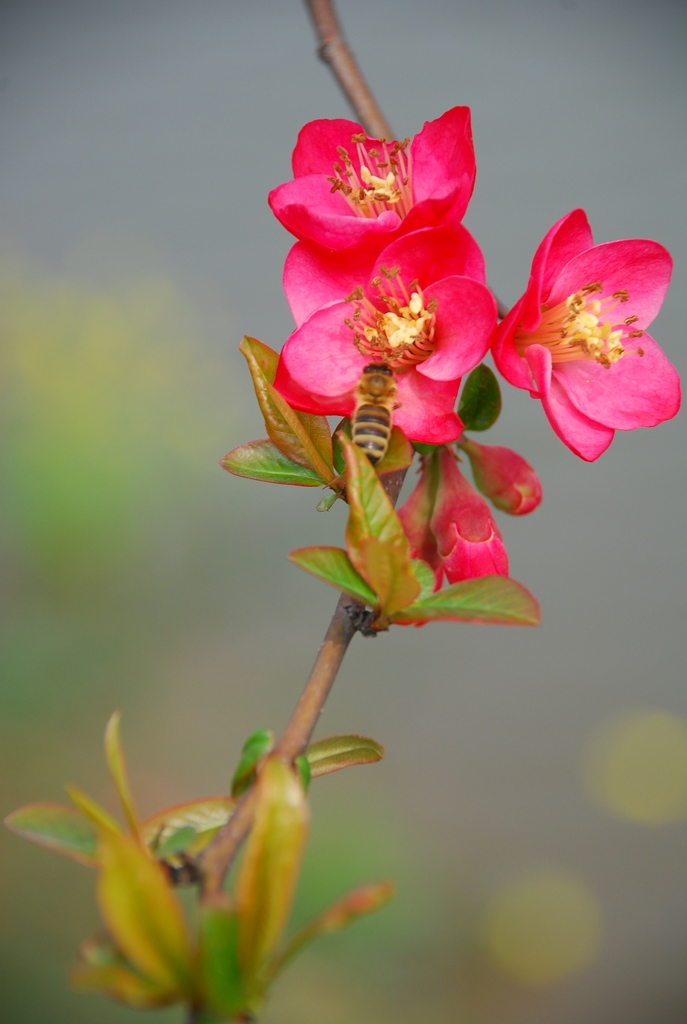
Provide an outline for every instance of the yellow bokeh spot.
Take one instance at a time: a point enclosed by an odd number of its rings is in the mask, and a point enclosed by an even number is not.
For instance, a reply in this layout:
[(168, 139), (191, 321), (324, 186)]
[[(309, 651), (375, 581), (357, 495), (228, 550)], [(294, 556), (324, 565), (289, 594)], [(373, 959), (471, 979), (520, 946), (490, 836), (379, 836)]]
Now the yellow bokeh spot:
[(524, 877), (492, 898), (484, 917), (484, 937), (488, 952), (504, 973), (520, 983), (535, 987), (548, 986), (581, 969), (593, 959), (599, 948), (602, 930), (601, 915), (592, 891), (580, 880), (564, 872), (548, 871)]
[(648, 825), (664, 824), (687, 816), (687, 720), (664, 712), (635, 712), (614, 720), (598, 730), (590, 743), (585, 764), (585, 777), (590, 791), (598, 801), (618, 815), (631, 821)]

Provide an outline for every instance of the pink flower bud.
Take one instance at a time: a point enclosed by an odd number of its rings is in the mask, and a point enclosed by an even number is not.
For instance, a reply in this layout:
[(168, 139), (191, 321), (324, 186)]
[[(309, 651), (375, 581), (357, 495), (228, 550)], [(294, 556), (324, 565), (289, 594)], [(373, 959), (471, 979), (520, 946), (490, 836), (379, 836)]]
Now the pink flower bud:
[(464, 478), (459, 469), (455, 458), (449, 449), (443, 448), (438, 456), (440, 475), (430, 525), (435, 538), (442, 567), (450, 583), (481, 576), (495, 574), (508, 575), (508, 556), (498, 528), (485, 501)]
[(418, 483), (412, 493), (399, 509), (397, 513), (410, 544), (412, 557), (424, 560), (434, 570), (436, 579), (436, 590), (441, 586), (443, 571), (435, 537), (429, 524), (433, 513), (439, 474), (439, 468), (435, 457), (430, 457), (423, 462)]
[(497, 508), (514, 515), (523, 515), (530, 512), (538, 506), (542, 499), (542, 487), (536, 472), (524, 458), (512, 450), (502, 446), (488, 446), (466, 439), (459, 444), (469, 457), (475, 482), (480, 491), (490, 499)]

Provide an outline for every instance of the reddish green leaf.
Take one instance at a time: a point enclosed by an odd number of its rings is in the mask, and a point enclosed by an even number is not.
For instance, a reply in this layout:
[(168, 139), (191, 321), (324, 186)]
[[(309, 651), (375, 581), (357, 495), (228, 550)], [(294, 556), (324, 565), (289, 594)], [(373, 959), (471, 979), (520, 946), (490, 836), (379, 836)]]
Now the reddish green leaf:
[(374, 608), (379, 604), (377, 596), (353, 566), (346, 552), (339, 548), (322, 546), (297, 549), (289, 554), (289, 559), (301, 568), (337, 589), (342, 591), (357, 600)]
[(119, 712), (115, 711), (108, 721), (105, 732), (105, 752), (107, 765), (131, 832), (135, 836), (139, 836), (139, 829), (138, 820), (128, 782), (125, 760), (121, 746), (119, 729), (121, 716)]
[(418, 600), (424, 599), (434, 593), (435, 585), (435, 574), (431, 567), (425, 562), (420, 559), (413, 559), (412, 564), (412, 568), (416, 578), (421, 588)]
[(117, 946), (136, 969), (160, 989), (180, 997), (192, 993), (190, 955), (181, 907), (163, 868), (135, 839), (102, 830), (98, 855), (101, 867), (98, 883), (98, 900), (104, 920)]
[(85, 941), (81, 946), (79, 962), (71, 973), (70, 979), (74, 987), (82, 991), (99, 991), (131, 1007), (145, 1009), (167, 1005), (177, 1001), (178, 994), (145, 977), (135, 970), (116, 948), (106, 933), (101, 933)]
[(381, 624), (387, 616), (411, 603), (420, 592), (420, 586), (412, 571), (409, 543), (392, 505), (367, 457), (352, 442), (342, 439), (347, 469), (346, 480), (350, 513), (346, 531), (346, 544), (349, 557), (353, 565), (378, 596), (381, 604)]
[(313, 469), (300, 465), (289, 458), (269, 440), (258, 440), (241, 445), (227, 454), (220, 463), (226, 470), (236, 476), (273, 483), (308, 487), (321, 486), (324, 481)]
[(247, 989), (251, 993), (260, 989), (265, 964), (280, 938), (288, 918), (308, 830), (308, 808), (302, 784), (295, 770), (278, 759), (269, 759), (261, 771), (256, 785), (257, 803), (254, 822), (237, 876), (235, 890), (239, 921), (239, 957)]
[(418, 624), (439, 619), (481, 623), (524, 625), (537, 625), (541, 621), (538, 602), (522, 585), (507, 577), (499, 575), (491, 575), (456, 583), (395, 613), (391, 620), (400, 624)]
[(270, 439), (288, 458), (314, 471), (325, 484), (334, 476), (332, 460), (331, 441), (328, 424), (326, 418), (297, 413), (275, 389), (266, 375), (263, 367), (266, 361), (270, 362), (272, 357), (266, 355), (270, 350), (255, 339), (244, 337), (239, 348), (248, 363), (258, 401)]
[(97, 833), (91, 823), (77, 810), (68, 806), (55, 803), (36, 803), (24, 806), (13, 812), (5, 818), (6, 826), (19, 835), (38, 844), (67, 856), (80, 863), (91, 866), (96, 864)]
[(193, 828), (196, 839), (183, 851), (193, 856), (202, 850), (216, 833), (230, 818), (235, 806), (235, 800), (227, 796), (215, 796), (190, 801), (167, 808), (144, 820), (141, 824), (141, 835), (143, 842), (151, 848), (163, 845), (180, 830), (187, 827)]
[(353, 443), (344, 438), (343, 443), (346, 461), (346, 476), (347, 490), (350, 512), (346, 535), (349, 554), (354, 564), (356, 560), (352, 552), (358, 549), (362, 540), (375, 537), (383, 541), (395, 541), (408, 546), (400, 521), (396, 515), (392, 505), (366, 455)]
[(413, 447), (401, 429), (393, 426), (387, 450), (383, 458), (374, 468), (378, 475), (397, 471), (406, 468), (411, 465), (413, 458)]
[(243, 1008), (244, 1001), (241, 974), (238, 959), (238, 916), (225, 896), (221, 895), (209, 903), (203, 904), (200, 915), (200, 938), (198, 964), (199, 984), (205, 1005), (218, 1014), (235, 1014)]
[(261, 758), (271, 751), (274, 745), (274, 733), (270, 730), (260, 728), (252, 733), (244, 743), (238, 765), (232, 780), (231, 791), (233, 797), (239, 797), (252, 783), (255, 776), (255, 768)]
[(315, 742), (308, 747), (305, 754), (310, 767), (310, 775), (314, 778), (334, 772), (350, 766), (375, 763), (384, 758), (384, 747), (369, 737), (358, 735), (344, 735), (331, 737)]
[(73, 786), (65, 786), (66, 791), (69, 797), (81, 812), (95, 827), (98, 832), (103, 830), (110, 831), (120, 836), (123, 832), (121, 826), (99, 805), (78, 788)]
[(420, 585), (412, 569), (409, 548), (406, 540), (383, 541), (376, 537), (369, 537), (360, 542), (357, 567), (378, 596), (381, 606), (379, 619), (380, 625), (385, 624), (388, 617), (396, 611), (410, 605), (420, 593)]
[(288, 961), (307, 944), (322, 935), (335, 933), (351, 924), (361, 916), (375, 911), (385, 905), (395, 895), (395, 885), (389, 881), (363, 886), (347, 894), (294, 934), (274, 963), (270, 973), (273, 978)]

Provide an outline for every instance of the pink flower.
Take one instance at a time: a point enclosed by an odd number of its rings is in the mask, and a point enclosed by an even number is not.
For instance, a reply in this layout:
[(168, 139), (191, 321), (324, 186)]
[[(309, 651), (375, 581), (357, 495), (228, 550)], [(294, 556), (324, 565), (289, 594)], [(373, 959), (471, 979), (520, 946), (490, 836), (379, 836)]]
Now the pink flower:
[(611, 443), (615, 430), (655, 425), (676, 415), (680, 405), (680, 385), (678, 373), (646, 330), (659, 311), (669, 283), (672, 266), (670, 254), (655, 241), (638, 239), (614, 241), (594, 246), (591, 232), (584, 210), (574, 210), (554, 225), (536, 251), (527, 290), (499, 327), (493, 347), (494, 358), (501, 373), (514, 385), (529, 390), (532, 398), (539, 398), (555, 432), (568, 447), (587, 462), (598, 458)]
[(349, 416), (355, 408), (354, 389), (365, 366), (376, 361), (394, 369), (397, 391), (394, 421), (410, 439), (430, 443), (444, 443), (458, 438), (462, 425), (454, 409), (461, 376), (477, 365), (486, 353), (496, 320), (494, 299), (484, 284), (484, 263), (478, 247), (465, 228), (458, 224), (450, 228), (419, 230), (392, 243), (374, 260), (369, 250), (358, 250), (342, 254), (330, 253), (310, 243), (297, 243), (287, 260), (283, 283), (298, 326), (282, 349), (275, 385), (290, 404), (301, 411)]
[(277, 187), (269, 195), (270, 206), (281, 223), (299, 239), (308, 239), (333, 250), (367, 245), (378, 251), (400, 234), (462, 218), (473, 190), (476, 171), (468, 107), (454, 107), (435, 121), (427, 122), (413, 141), (389, 142), (368, 138), (358, 123), (342, 119), (310, 121), (301, 130), (292, 160), (294, 179)]
[(471, 439), (464, 438), (460, 443), (460, 447), (468, 455), (476, 484), (480, 491), (488, 497), (497, 508), (514, 515), (524, 515), (535, 509), (542, 501), (542, 487), (535, 470), (524, 458), (514, 451), (506, 447), (481, 444)]
[(425, 462), (418, 485), (398, 513), (410, 542), (413, 557), (422, 558), (434, 569), (438, 590), (445, 575), (450, 583), (481, 576), (497, 574), (508, 575), (508, 556), (499, 531), (486, 502), (463, 477), (453, 454), (447, 447)]

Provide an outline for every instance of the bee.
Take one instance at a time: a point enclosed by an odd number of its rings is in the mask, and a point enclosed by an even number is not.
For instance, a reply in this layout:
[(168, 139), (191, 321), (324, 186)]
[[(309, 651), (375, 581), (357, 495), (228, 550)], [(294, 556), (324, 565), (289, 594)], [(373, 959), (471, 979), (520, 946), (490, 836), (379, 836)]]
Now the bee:
[(376, 465), (386, 454), (391, 434), (393, 410), (399, 406), (394, 400), (397, 391), (392, 369), (383, 364), (373, 363), (364, 367), (355, 389), (356, 406), (351, 421), (353, 442), (364, 451), (372, 465)]

